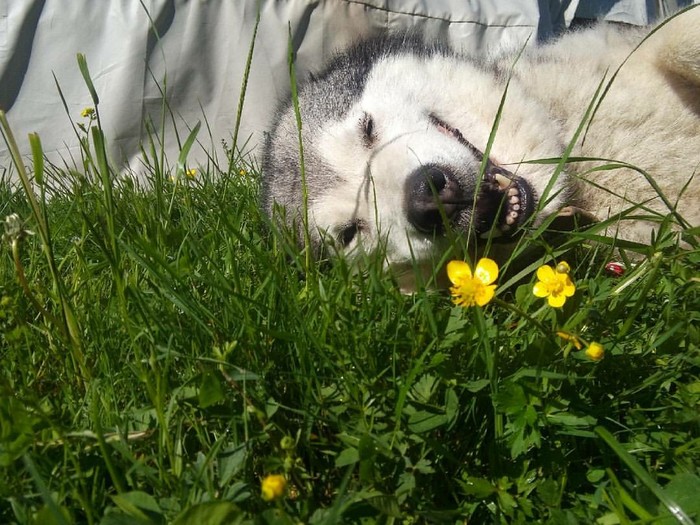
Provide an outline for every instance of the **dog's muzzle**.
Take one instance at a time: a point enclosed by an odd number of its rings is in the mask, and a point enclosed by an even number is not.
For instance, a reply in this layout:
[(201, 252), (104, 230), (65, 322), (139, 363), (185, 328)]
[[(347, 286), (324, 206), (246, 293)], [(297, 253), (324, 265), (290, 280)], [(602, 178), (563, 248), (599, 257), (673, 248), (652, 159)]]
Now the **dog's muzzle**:
[[(408, 220), (417, 231), (434, 235), (443, 234), (447, 226), (462, 231), (474, 231), (477, 235), (512, 236), (533, 214), (535, 201), (534, 192), (525, 180), (486, 158), (483, 176), (479, 179), (476, 173), (469, 175), (457, 174), (455, 169), (443, 164), (428, 164), (419, 167), (408, 176), (405, 189), (405, 210)], [(478, 162), (483, 164), (485, 155), (463, 136), (462, 132), (431, 113), (428, 120), (437, 130), (455, 140), (471, 153)]]
[(446, 224), (452, 223), (464, 207), (467, 197), (462, 190), (455, 176), (448, 168), (435, 165), (421, 166), (408, 176), (405, 192), (406, 197), (405, 210), (409, 222), (419, 231), (427, 234), (442, 233)]
[(529, 185), (525, 181), (506, 170), (489, 162), (483, 177), (478, 184), (474, 181), (466, 185), (453, 170), (446, 166), (434, 164), (420, 166), (408, 176), (405, 188), (405, 213), (410, 224), (419, 232), (431, 235), (442, 235), (448, 227), (466, 231), (469, 227), (476, 233), (480, 235), (492, 232), (510, 237), (533, 213), (534, 199)]

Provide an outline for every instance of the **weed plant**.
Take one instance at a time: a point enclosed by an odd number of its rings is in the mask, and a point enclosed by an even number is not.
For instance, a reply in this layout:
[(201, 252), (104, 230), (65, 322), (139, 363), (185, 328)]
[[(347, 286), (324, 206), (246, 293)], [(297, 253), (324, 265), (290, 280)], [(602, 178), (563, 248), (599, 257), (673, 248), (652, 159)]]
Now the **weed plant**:
[[(77, 120), (83, 152), (77, 168), (53, 165), (44, 159), (39, 138), (32, 135), (33, 162), (27, 163), (16, 155), (13, 170), (24, 186), (10, 185), (7, 171), (0, 186), (0, 217), (8, 217), (0, 255), (0, 523), (44, 524), (423, 523), (692, 523), (700, 517), (700, 257), (695, 230), (684, 231), (692, 249), (679, 249), (678, 236), (661, 217), (658, 235), (650, 247), (630, 246), (641, 258), (620, 277), (604, 270), (616, 242), (595, 229), (570, 235), (562, 246), (550, 247), (536, 232), (528, 239), (545, 253), (532, 264), (499, 277), (495, 300), (483, 307), (455, 307), (447, 292), (423, 291), (405, 296), (375, 260), (357, 273), (342, 260), (312, 262), (287, 236), (272, 229), (258, 207), (259, 172), (254, 164), (230, 149), (223, 163), (212, 154), (209, 164), (190, 168), (185, 161), (200, 127), (192, 128), (173, 167), (161, 154), (162, 137), (151, 126), (138, 173), (120, 174), (107, 159), (97, 107)], [(576, 291), (560, 309), (532, 294), (537, 266), (568, 260)], [(605, 353), (600, 361), (589, 358), (580, 342), (601, 344)], [(15, 140), (3, 115), (3, 136), (10, 146)]]

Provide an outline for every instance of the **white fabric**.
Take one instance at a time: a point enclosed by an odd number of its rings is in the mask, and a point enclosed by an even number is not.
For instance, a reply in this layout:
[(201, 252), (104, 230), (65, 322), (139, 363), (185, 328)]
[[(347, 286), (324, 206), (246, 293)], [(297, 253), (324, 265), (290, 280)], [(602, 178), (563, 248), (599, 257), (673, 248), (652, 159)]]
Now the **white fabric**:
[[(296, 52), (297, 77), (320, 67), (326, 58), (352, 41), (381, 30), (420, 27), (428, 37), (445, 38), (456, 47), (482, 52), (503, 45), (516, 45), (543, 40), (567, 27), (575, 16), (596, 16), (640, 24), (648, 23), (663, 10), (655, 6), (660, 2), (633, 0), (509, 0), (267, 0), (109, 0), (0, 0), (0, 109), (4, 109), (25, 154), (29, 151), (26, 133), (37, 132), (50, 159), (55, 163), (79, 158), (78, 142), (69, 120), (84, 122), (80, 110), (93, 105), (77, 66), (76, 53), (84, 53), (100, 99), (99, 109), (112, 161), (119, 166), (128, 164), (138, 173), (139, 144), (146, 138), (145, 120), (151, 119), (157, 129), (161, 124), (164, 90), (182, 142), (197, 121), (206, 119), (189, 159), (191, 165), (208, 162), (206, 152), (215, 148), (221, 156), (221, 140), (231, 141), (241, 87), (259, 3), (260, 20), (238, 142), (251, 152), (258, 148), (278, 98), (290, 90), (287, 54), (289, 27)], [(167, 157), (174, 164), (179, 151), (169, 116), (165, 140)], [(10, 164), (4, 141), (0, 141), (0, 172)], [(66, 99), (69, 115), (64, 110), (56, 83)]]

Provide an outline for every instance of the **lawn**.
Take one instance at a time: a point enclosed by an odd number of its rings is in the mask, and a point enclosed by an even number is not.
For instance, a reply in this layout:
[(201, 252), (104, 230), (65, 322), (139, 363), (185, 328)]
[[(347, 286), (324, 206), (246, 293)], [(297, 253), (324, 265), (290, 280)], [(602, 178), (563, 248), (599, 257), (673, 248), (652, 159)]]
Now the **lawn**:
[[(74, 117), (84, 150), (77, 166), (55, 166), (44, 159), (39, 136), (14, 138), (5, 120), (2, 133), (7, 142), (30, 140), (34, 161), (18, 160), (0, 182), (0, 215), (5, 227), (0, 256), (0, 522), (45, 524), (422, 523), (691, 524), (700, 516), (700, 262), (697, 231), (684, 232), (691, 249), (681, 249), (666, 217), (652, 246), (626, 246), (636, 257), (621, 276), (605, 264), (620, 259), (600, 230), (573, 233), (556, 246), (535, 230), (522, 243), (539, 246), (542, 254), (525, 266), (502, 262), (494, 299), (484, 306), (455, 306), (448, 291), (425, 290), (405, 296), (376, 260), (368, 260), (360, 273), (341, 260), (313, 262), (283, 234), (273, 229), (257, 207), (260, 174), (254, 159), (232, 150), (202, 166), (188, 166), (186, 157), (199, 128), (191, 130), (178, 159), (162, 159), (156, 130), (143, 145), (144, 165), (134, 174), (120, 174), (107, 159), (97, 111)], [(558, 266), (561, 275), (569, 275), (576, 292), (558, 309), (532, 294), (540, 265)], [(9, 184), (10, 176), (24, 178), (25, 184)]]

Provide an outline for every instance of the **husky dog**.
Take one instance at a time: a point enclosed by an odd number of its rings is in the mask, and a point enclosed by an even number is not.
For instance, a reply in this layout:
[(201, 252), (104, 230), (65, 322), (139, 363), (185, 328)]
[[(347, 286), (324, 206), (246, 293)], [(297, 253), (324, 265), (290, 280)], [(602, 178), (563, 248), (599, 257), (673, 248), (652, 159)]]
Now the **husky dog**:
[[(700, 185), (690, 180), (700, 168), (700, 9), (689, 9), (654, 29), (601, 24), (569, 33), (550, 44), (479, 59), (406, 35), (375, 38), (358, 44), (337, 57), (298, 90), (299, 128), (292, 100), (282, 103), (266, 140), (263, 162), (263, 205), (266, 211), (289, 225), (318, 252), (325, 244), (351, 257), (380, 249), (388, 267), (401, 270), (439, 261), (456, 237), (476, 240), (489, 236), (509, 240), (557, 215), (609, 221), (618, 237), (648, 244), (655, 224), (649, 217), (670, 216), (682, 226), (700, 224)], [(563, 171), (552, 161), (566, 154), (569, 161)]]

